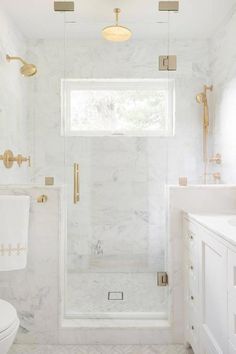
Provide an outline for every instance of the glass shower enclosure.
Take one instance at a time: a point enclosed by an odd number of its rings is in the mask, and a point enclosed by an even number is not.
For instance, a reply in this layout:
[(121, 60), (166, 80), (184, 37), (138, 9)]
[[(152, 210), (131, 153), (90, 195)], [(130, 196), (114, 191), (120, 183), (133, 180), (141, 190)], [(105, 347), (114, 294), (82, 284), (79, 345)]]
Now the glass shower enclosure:
[(64, 73), (61, 83), (61, 97), (62, 115), (61, 134), (64, 138), (64, 156), (66, 196), (66, 215), (64, 309), (64, 318), (91, 319), (166, 319), (168, 315), (167, 244), (167, 210), (166, 187), (168, 180), (168, 138), (173, 136), (174, 124), (174, 82), (169, 71), (159, 71), (159, 56), (169, 55), (169, 15), (165, 14), (157, 49), (153, 45), (152, 58), (146, 56), (147, 48), (153, 44), (149, 41), (131, 41), (127, 43), (109, 43), (100, 38), (96, 40), (80, 41), (76, 37), (76, 24), (65, 16)]

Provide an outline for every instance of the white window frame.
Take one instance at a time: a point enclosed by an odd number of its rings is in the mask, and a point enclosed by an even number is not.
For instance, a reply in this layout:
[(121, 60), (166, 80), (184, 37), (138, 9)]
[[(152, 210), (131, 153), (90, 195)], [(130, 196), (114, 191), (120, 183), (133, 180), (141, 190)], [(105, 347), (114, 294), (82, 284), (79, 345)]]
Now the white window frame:
[[(170, 137), (174, 135), (175, 119), (175, 81), (168, 79), (61, 79), (61, 111), (62, 115), (61, 122), (61, 134), (69, 137), (80, 136), (126, 136), (143, 137), (147, 136)], [(98, 131), (94, 130), (72, 131), (70, 128), (70, 92), (73, 90), (114, 90), (120, 88), (130, 90), (137, 90), (138, 87), (143, 90), (147, 89), (151, 90), (160, 89), (168, 90), (168, 108), (167, 127), (165, 132), (156, 130), (156, 131), (141, 130), (123, 131)]]

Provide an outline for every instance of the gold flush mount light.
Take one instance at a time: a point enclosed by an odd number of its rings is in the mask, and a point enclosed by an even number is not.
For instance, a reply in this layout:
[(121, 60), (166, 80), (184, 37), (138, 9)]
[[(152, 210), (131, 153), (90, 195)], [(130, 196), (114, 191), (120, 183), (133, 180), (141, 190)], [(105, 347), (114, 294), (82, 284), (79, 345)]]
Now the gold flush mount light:
[(108, 26), (106, 27), (102, 30), (102, 34), (105, 39), (109, 41), (117, 42), (121, 42), (126, 41), (130, 39), (132, 35), (132, 32), (127, 28), (123, 26), (119, 25), (119, 16), (121, 12), (122, 11), (118, 8), (115, 8), (114, 11), (116, 17), (116, 21), (115, 25)]

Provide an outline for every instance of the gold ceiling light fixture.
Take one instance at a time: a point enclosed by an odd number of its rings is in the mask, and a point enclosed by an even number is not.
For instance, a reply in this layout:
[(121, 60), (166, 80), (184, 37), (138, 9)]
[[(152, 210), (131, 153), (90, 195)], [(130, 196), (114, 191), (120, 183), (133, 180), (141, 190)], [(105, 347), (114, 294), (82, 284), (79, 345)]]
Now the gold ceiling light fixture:
[(114, 11), (116, 19), (116, 21), (115, 25), (108, 26), (106, 27), (102, 30), (102, 34), (105, 39), (109, 41), (117, 42), (121, 42), (129, 40), (131, 38), (132, 34), (131, 30), (126, 27), (119, 25), (119, 16), (121, 12), (121, 9), (117, 8), (115, 8)]

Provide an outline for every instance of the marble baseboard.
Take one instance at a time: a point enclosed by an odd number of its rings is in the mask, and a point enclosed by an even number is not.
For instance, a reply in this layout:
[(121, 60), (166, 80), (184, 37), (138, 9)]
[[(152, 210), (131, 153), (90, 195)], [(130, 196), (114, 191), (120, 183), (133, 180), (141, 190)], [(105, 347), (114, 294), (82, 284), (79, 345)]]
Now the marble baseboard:
[(11, 350), (9, 354), (194, 354), (191, 350), (186, 349), (183, 345), (153, 346), (138, 346), (134, 345), (124, 346), (121, 345), (117, 346), (69, 346), (53, 346), (49, 345), (45, 346), (39, 345), (40, 346), (34, 345), (14, 345)]

